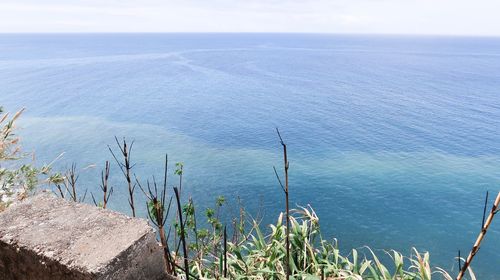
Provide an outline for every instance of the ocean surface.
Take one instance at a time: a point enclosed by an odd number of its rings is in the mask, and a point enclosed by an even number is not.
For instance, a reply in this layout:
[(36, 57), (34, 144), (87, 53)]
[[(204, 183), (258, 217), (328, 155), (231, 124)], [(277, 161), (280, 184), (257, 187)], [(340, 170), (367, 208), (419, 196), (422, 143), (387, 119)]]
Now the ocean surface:
[[(168, 185), (175, 185), (177, 179), (172, 173), (175, 162), (184, 162), (184, 199), (191, 195), (201, 209), (213, 205), (216, 196), (224, 194), (229, 201), (227, 212), (235, 211), (235, 201), (239, 196), (250, 213), (264, 212), (266, 222), (274, 222), (284, 205), (283, 195), (272, 167), (282, 168), (282, 151), (275, 130), (278, 126), (289, 149), (291, 205), (311, 205), (319, 215), (324, 237), (338, 239), (342, 251), (369, 245), (375, 249), (397, 249), (408, 255), (414, 245), (421, 251), (430, 251), (432, 264), (457, 273), (456, 257), (458, 248), (466, 256), (480, 229), (485, 191), (490, 190), (490, 200), (500, 189), (500, 38), (273, 34), (153, 34), (7, 35), (0, 35), (0, 104), (11, 112), (26, 107), (26, 112), (19, 123), (25, 151), (35, 151), (37, 164), (50, 162), (61, 153), (66, 154), (53, 165), (62, 170), (75, 161), (80, 172), (80, 187), (97, 194), (100, 173), (105, 160), (112, 160), (107, 145), (114, 147), (114, 136), (136, 140), (132, 151), (133, 171), (143, 181), (154, 176), (161, 177), (164, 154), (169, 153), (171, 171)], [(500, 218), (493, 223), (473, 264), (478, 279), (500, 279)], [(114, 162), (111, 171), (115, 188), (110, 207), (129, 214), (125, 182)], [(137, 191), (139, 214), (145, 217), (144, 200)]]

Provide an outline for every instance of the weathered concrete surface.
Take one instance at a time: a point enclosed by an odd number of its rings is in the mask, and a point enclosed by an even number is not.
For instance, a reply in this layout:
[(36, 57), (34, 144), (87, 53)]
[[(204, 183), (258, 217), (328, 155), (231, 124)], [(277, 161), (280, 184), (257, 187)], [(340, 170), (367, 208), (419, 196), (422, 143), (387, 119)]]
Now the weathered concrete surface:
[(10, 207), (0, 214), (0, 279), (35, 279), (39, 280), (76, 279), (82, 280), (93, 279), (164, 279), (164, 267), (161, 249), (156, 240), (154, 231), (145, 220), (133, 218), (111, 211), (84, 204), (70, 202), (56, 197), (48, 193), (43, 193)]

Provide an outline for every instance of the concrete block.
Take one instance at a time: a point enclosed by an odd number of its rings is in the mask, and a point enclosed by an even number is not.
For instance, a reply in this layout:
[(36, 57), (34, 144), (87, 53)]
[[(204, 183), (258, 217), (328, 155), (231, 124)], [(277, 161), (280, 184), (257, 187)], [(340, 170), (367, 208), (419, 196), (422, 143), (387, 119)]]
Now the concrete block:
[(164, 266), (161, 248), (156, 240), (154, 230), (148, 224), (146, 220), (128, 217), (122, 214), (85, 204), (71, 202), (57, 197), (49, 193), (43, 193), (15, 204), (0, 213), (0, 280), (21, 279), (53, 280), (64, 279), (79, 279), (83, 280), (98, 279), (146, 279), (150, 280), (165, 279)]

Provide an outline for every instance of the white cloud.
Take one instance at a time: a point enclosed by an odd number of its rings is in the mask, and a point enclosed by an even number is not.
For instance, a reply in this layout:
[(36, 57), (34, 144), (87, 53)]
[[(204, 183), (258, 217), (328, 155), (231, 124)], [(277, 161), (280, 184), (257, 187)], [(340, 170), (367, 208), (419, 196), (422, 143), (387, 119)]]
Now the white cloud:
[(0, 32), (319, 32), (342, 33), (394, 33), (427, 34), (480, 35), (500, 35), (500, 18), (496, 15), (500, 8), (500, 1), (496, 0), (314, 0), (151, 0), (65, 0), (48, 0), (44, 1), (28, 0), (0, 0)]

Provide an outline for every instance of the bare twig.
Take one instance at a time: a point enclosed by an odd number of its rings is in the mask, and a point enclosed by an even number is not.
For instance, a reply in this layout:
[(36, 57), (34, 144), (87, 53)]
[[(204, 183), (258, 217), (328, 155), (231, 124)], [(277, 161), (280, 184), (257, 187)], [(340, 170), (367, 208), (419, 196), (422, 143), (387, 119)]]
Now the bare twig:
[(180, 200), (179, 191), (177, 187), (174, 187), (174, 192), (176, 197), (177, 205), (179, 215), (179, 220), (181, 228), (180, 238), (181, 238), (183, 244), (184, 262), (184, 268), (185, 272), (186, 280), (189, 280), (189, 268), (188, 261), (187, 246), (185, 236), (185, 229), (183, 223), (183, 218)]
[[(82, 197), (78, 197), (77, 190), (77, 184), (79, 177), (79, 175), (76, 170), (76, 165), (74, 162), (71, 166), (71, 168), (67, 170), (63, 181), (63, 184), (70, 197), (70, 201), (71, 200), (75, 202), (81, 202), (85, 201), (86, 196), (87, 192), (87, 188), (84, 194)], [(63, 195), (62, 189), (60, 185), (57, 186), (62, 197), (64, 198), (64, 193)]]
[[(495, 215), (498, 211), (499, 210), (500, 198), (500, 192), (498, 192), (498, 194), (495, 200), (491, 210), (486, 220), (484, 221), (483, 226), (470, 252), (467, 258), (456, 279), (461, 280), (463, 277), (466, 271), (470, 265), (474, 257), (478, 251), (480, 247), (480, 245), (488, 229), (492, 222)], [(486, 202), (487, 204), (487, 199)]]
[(486, 194), (484, 205), (482, 221), (482, 224), (481, 229), (485, 228), (484, 227), (486, 214), (488, 201), (489, 191), (487, 191)]
[(64, 193), (60, 184), (56, 184), (56, 188), (57, 188), (62, 199), (63, 198), (64, 200), (65, 196)]
[(289, 202), (289, 183), (288, 174), (289, 164), (287, 156), (287, 147), (283, 140), (278, 128), (275, 129), (277, 133), (281, 144), (283, 148), (284, 164), (285, 182), (284, 187), (275, 169), (275, 173), (282, 188), (285, 194), (286, 212), (286, 258), (285, 262), (286, 270), (286, 280), (289, 280), (290, 276), (290, 267), (289, 263), (290, 259), (290, 242), (289, 237), (290, 233), (289, 232), (290, 225)]
[(273, 166), (273, 167), (275, 174), (276, 177), (283, 191), (286, 193), (285, 187), (284, 187), (278, 174), (275, 166)]
[[(110, 166), (109, 161), (105, 161), (105, 168), (101, 173), (101, 183), (100, 187), (103, 193), (103, 197), (102, 206), (103, 209), (106, 209), (109, 199), (113, 192), (113, 187), (109, 188), (108, 186), (108, 182), (110, 170)], [(100, 206), (99, 205), (98, 201), (97, 203), (94, 196), (92, 192), (91, 194), (93, 202), (96, 206)]]
[(86, 189), (84, 193), (83, 197), (81, 197), (78, 201), (79, 203), (80, 201), (80, 203), (85, 201), (88, 189)]
[(136, 186), (135, 182), (133, 185), (130, 172), (134, 165), (131, 165), (130, 160), (131, 156), (131, 152), (134, 142), (132, 141), (129, 147), (124, 137), (122, 144), (115, 135), (116, 144), (119, 148), (120, 152), (123, 157), (123, 162), (119, 160), (109, 145), (108, 148), (119, 167), (127, 181), (129, 194), (129, 198), (128, 201), (132, 211), (132, 216), (135, 217), (136, 215), (135, 211), (134, 198), (134, 191)]
[(224, 252), (223, 269), (223, 275), (225, 279), (227, 276), (227, 230), (225, 225), (224, 227), (224, 233), (223, 237), (224, 247)]
[(74, 162), (71, 166), (71, 168), (67, 170), (64, 182), (64, 185), (69, 194), (71, 199), (75, 202), (77, 202), (77, 197), (76, 184), (79, 178), (79, 176), (76, 172), (76, 165)]
[(171, 197), (167, 206), (165, 203), (166, 197), (167, 180), (168, 158), (166, 154), (165, 159), (165, 171), (162, 189), (159, 194), (155, 178), (153, 176), (153, 182), (154, 190), (152, 189), (149, 181), (147, 181), (147, 192), (142, 186), (136, 176), (136, 183), (149, 201), (146, 204), (149, 218), (158, 229), (161, 243), (163, 248), (165, 265), (167, 273), (175, 275), (175, 262), (171, 256), (168, 244), (168, 236), (165, 235), (165, 225), (169, 214), (172, 201), (172, 197)]
[(108, 190), (108, 182), (110, 170), (110, 166), (109, 161), (106, 161), (105, 166), (105, 170), (101, 172), (101, 189), (103, 192), (103, 208), (106, 209), (109, 199), (113, 192), (113, 187), (109, 188), (109, 193)]

